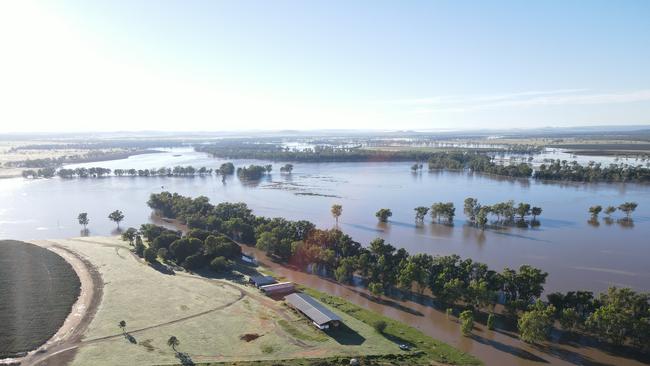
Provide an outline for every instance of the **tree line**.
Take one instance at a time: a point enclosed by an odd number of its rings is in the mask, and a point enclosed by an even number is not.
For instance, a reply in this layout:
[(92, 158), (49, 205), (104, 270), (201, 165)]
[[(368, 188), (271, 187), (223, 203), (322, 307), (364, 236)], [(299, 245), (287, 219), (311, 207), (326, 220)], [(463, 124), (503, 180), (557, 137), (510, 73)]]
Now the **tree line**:
[(535, 179), (555, 180), (585, 182), (634, 182), (643, 183), (650, 182), (650, 169), (642, 165), (612, 164), (605, 166), (599, 163), (591, 162), (587, 165), (581, 165), (574, 161), (569, 163), (565, 160), (561, 160), (557, 159), (541, 165), (535, 172)]
[[(366, 248), (338, 229), (323, 230), (306, 220), (293, 221), (282, 218), (270, 218), (254, 215), (245, 203), (228, 203), (210, 204), (207, 197), (192, 198), (166, 192), (151, 195), (148, 204), (158, 215), (177, 219), (192, 229), (205, 233), (220, 234), (244, 244), (255, 246), (277, 260), (301, 267), (311, 265), (318, 271), (342, 283), (351, 283), (354, 276), (360, 276), (372, 294), (380, 298), (396, 289), (422, 294), (428, 289), (443, 304), (464, 306), (467, 310), (461, 322), (473, 321), (473, 313), (489, 310), (488, 323), (494, 324), (493, 308), (496, 304), (503, 303), (510, 314), (517, 317), (520, 335), (525, 341), (536, 342), (546, 339), (554, 321), (563, 319), (564, 307), (558, 311), (558, 304), (549, 297), (549, 305), (540, 299), (548, 273), (528, 265), (523, 265), (516, 269), (506, 268), (500, 272), (492, 270), (485, 264), (454, 255), (444, 256), (433, 256), (426, 254), (410, 254), (403, 248), (398, 249), (380, 238), (374, 239)], [(592, 310), (584, 313), (584, 331), (600, 338), (614, 342), (609, 333), (622, 317), (627, 319), (619, 328), (624, 328), (623, 340), (639, 344), (633, 337), (643, 337), (648, 340), (649, 331), (641, 334), (634, 330), (649, 326), (648, 295), (635, 293), (631, 290), (611, 288), (610, 292), (624, 291), (638, 297), (645, 307), (637, 307), (634, 313), (629, 313), (628, 307), (606, 301), (596, 302)], [(466, 200), (467, 213), (474, 214), (478, 202)], [(336, 220), (342, 214), (342, 206), (334, 205), (331, 211)], [(527, 213), (526, 204), (522, 205), (521, 213)], [(507, 207), (515, 207), (508, 202)]]
[[(205, 167), (181, 166), (156, 168), (150, 169), (110, 169), (101, 167), (79, 168), (70, 169), (64, 168), (58, 169), (51, 167), (36, 169), (27, 169), (22, 172), (22, 176), (26, 178), (51, 178), (55, 176), (68, 179), (73, 178), (99, 178), (108, 176), (123, 177), (182, 177), (209, 176), (215, 174), (225, 176), (235, 174), (235, 166), (230, 162), (222, 164), (218, 169), (214, 169)], [(248, 167), (241, 167), (237, 169), (237, 173), (240, 178), (247, 179), (259, 179), (264, 174), (268, 174), (272, 169), (271, 165), (262, 166), (252, 165)], [(293, 170), (293, 164), (286, 164), (280, 168), (281, 172), (290, 174)]]

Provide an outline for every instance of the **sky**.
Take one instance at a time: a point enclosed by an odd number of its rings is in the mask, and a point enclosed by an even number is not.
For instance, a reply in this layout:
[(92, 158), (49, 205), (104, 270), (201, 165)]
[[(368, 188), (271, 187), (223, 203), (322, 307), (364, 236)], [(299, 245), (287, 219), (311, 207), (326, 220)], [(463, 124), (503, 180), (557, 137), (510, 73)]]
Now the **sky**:
[(547, 0), (543, 1), (258, 1), (157, 1), (139, 0), (87, 1), (48, 1), (8, 0), (0, 2), (0, 123), (4, 132), (129, 131), (133, 130), (206, 131), (309, 129), (445, 130), (591, 126), (596, 125), (650, 125), (650, 1)]

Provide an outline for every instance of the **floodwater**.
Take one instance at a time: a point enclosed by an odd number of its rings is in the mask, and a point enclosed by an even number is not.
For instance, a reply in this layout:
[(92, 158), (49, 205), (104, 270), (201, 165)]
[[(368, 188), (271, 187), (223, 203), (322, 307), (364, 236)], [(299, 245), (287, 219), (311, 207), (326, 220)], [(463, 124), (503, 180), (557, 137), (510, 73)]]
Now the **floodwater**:
[[(397, 247), (405, 247), (410, 253), (455, 254), (486, 263), (495, 270), (529, 264), (549, 272), (546, 292), (582, 289), (601, 291), (612, 285), (627, 286), (643, 291), (650, 291), (650, 268), (647, 261), (650, 256), (650, 186), (631, 184), (569, 184), (507, 179), (459, 172), (431, 172), (411, 173), (409, 162), (393, 163), (295, 163), (292, 175), (279, 174), (280, 163), (275, 163), (272, 174), (256, 184), (242, 183), (235, 177), (228, 177), (224, 183), (220, 177), (110, 177), (98, 179), (44, 179), (36, 180), (12, 179), (0, 180), (0, 238), (27, 239), (60, 238), (80, 235), (80, 227), (76, 221), (78, 212), (88, 212), (90, 236), (115, 234), (115, 224), (107, 219), (109, 212), (120, 208), (126, 217), (121, 227), (136, 226), (153, 219), (146, 202), (150, 194), (166, 190), (192, 196), (205, 195), (214, 203), (227, 201), (247, 203), (256, 214), (310, 220), (322, 228), (334, 227), (334, 220), (329, 213), (332, 203), (342, 203), (341, 229), (363, 244), (380, 236)], [(462, 210), (463, 200), (470, 195), (485, 204), (508, 200), (523, 201), (543, 208), (539, 228), (480, 229), (467, 225)], [(218, 167), (223, 161), (189, 150), (176, 150), (163, 153), (139, 155), (120, 160), (83, 164), (111, 168), (154, 168), (179, 165)], [(595, 204), (616, 206), (624, 201), (636, 201), (639, 205), (632, 225), (618, 224), (619, 212), (614, 219), (589, 223), (588, 207)], [(457, 215), (453, 226), (431, 223), (429, 218), (420, 226), (414, 223), (414, 206), (428, 206), (437, 201), (455, 202)], [(379, 208), (390, 208), (393, 214), (388, 224), (379, 225), (374, 214)], [(235, 166), (262, 162), (235, 160)]]
[[(206, 195), (214, 203), (222, 201), (245, 201), (257, 214), (310, 220), (325, 229), (335, 224), (328, 210), (333, 203), (343, 204), (340, 227), (363, 245), (378, 236), (412, 253), (456, 254), (486, 263), (495, 269), (530, 264), (549, 272), (546, 291), (581, 289), (601, 291), (611, 285), (628, 286), (643, 291), (650, 291), (650, 267), (646, 264), (650, 254), (650, 203), (649, 186), (630, 184), (565, 184), (506, 179), (454, 172), (425, 172), (412, 174), (409, 162), (397, 163), (348, 163), (294, 164), (294, 172), (288, 176), (278, 173), (281, 163), (274, 163), (274, 173), (256, 184), (242, 183), (235, 177), (228, 177), (223, 183), (220, 177), (149, 177), (109, 177), (100, 179), (0, 180), (0, 238), (30, 239), (67, 237), (81, 235), (75, 216), (80, 212), (88, 212), (90, 218), (89, 235), (115, 235), (115, 225), (106, 218), (111, 210), (120, 209), (127, 215), (121, 227), (138, 226), (142, 223), (156, 221), (146, 204), (149, 194), (167, 190), (190, 196)], [(425, 333), (475, 355), (489, 365), (639, 365), (644, 363), (633, 358), (617, 357), (581, 341), (563, 341), (540, 347), (533, 347), (520, 342), (515, 335), (503, 331), (491, 332), (478, 325), (472, 338), (460, 336), (459, 325), (431, 306), (408, 300), (388, 299), (378, 302), (361, 289), (347, 286), (272, 263), (257, 252), (258, 258), (280, 275), (288, 279), (346, 299), (412, 325)], [(507, 200), (524, 201), (543, 208), (540, 227), (479, 230), (466, 224), (462, 212), (462, 201), (469, 195), (486, 204)], [(185, 165), (217, 167), (224, 161), (188, 150), (176, 150), (164, 153), (140, 155), (126, 159), (82, 165), (115, 168), (153, 168)], [(602, 217), (598, 225), (588, 223), (587, 207), (595, 204), (616, 205), (626, 201), (639, 202), (633, 225), (620, 225), (615, 219), (608, 223)], [(431, 223), (429, 219), (421, 226), (415, 225), (413, 208), (421, 205), (428, 206), (437, 201), (453, 201), (457, 208), (457, 216), (453, 226)], [(380, 208), (390, 208), (393, 212), (390, 223), (379, 225), (373, 213)], [(234, 160), (236, 166), (263, 162)]]

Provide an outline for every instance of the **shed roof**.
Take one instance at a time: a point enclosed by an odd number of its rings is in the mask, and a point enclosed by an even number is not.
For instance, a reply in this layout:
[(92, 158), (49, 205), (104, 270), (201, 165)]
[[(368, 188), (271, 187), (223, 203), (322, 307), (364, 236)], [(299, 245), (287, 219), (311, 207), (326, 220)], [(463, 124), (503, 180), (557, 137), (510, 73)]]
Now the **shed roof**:
[(253, 276), (249, 279), (253, 282), (258, 286), (261, 286), (275, 283), (276, 281), (274, 277), (270, 276)]
[(293, 293), (285, 297), (286, 301), (309, 317), (315, 323), (319, 325), (325, 324), (331, 321), (341, 321), (341, 318), (309, 295), (302, 293)]

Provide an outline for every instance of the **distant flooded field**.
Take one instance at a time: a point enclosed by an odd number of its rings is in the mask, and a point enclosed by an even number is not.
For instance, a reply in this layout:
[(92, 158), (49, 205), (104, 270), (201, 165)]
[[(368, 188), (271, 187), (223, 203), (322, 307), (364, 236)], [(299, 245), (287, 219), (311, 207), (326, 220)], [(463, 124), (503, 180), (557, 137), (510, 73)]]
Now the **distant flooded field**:
[[(255, 183), (242, 183), (234, 176), (222, 182), (221, 177), (111, 177), (98, 179), (0, 180), (0, 238), (62, 238), (81, 235), (76, 217), (79, 212), (88, 212), (90, 235), (108, 235), (116, 232), (115, 224), (107, 219), (109, 212), (120, 208), (127, 218), (120, 225), (125, 228), (154, 220), (146, 203), (150, 194), (165, 190), (191, 196), (206, 195), (212, 202), (239, 201), (247, 203), (257, 214), (309, 220), (324, 228), (335, 226), (329, 210), (333, 202), (343, 205), (340, 228), (365, 245), (375, 237), (382, 237), (397, 247), (404, 247), (411, 253), (456, 254), (486, 263), (496, 270), (530, 264), (549, 272), (546, 292), (582, 289), (601, 291), (611, 285), (628, 286), (643, 291), (650, 291), (650, 269), (647, 264), (650, 253), (650, 186), (634, 184), (592, 184), (547, 182), (508, 179), (458, 172), (410, 172), (410, 163), (295, 163), (293, 174), (280, 174), (281, 162), (275, 162), (271, 175)], [(541, 225), (533, 228), (490, 228), (482, 230), (468, 224), (463, 213), (463, 199), (474, 196), (482, 205), (511, 200), (542, 207)], [(226, 161), (188, 150), (173, 150), (165, 153), (138, 155), (126, 159), (68, 166), (99, 166), (112, 169), (140, 169), (191, 165), (215, 168)], [(456, 218), (453, 225), (432, 223), (429, 216), (422, 225), (416, 225), (413, 209), (418, 206), (428, 206), (437, 201), (452, 202), (456, 205)], [(626, 201), (635, 201), (639, 204), (632, 221), (624, 224), (618, 220), (623, 216), (617, 211), (610, 220), (589, 221), (588, 208), (593, 205), (616, 206)], [(381, 208), (391, 208), (393, 215), (387, 224), (378, 224), (374, 213)], [(268, 163), (248, 160), (232, 160), (236, 166)]]
[(19, 353), (32, 350), (44, 343), (57, 332), (63, 323), (80, 292), (80, 281), (73, 269), (63, 258), (47, 249), (27, 243), (10, 240), (1, 240), (0, 245), (0, 322), (0, 358), (13, 356)]

